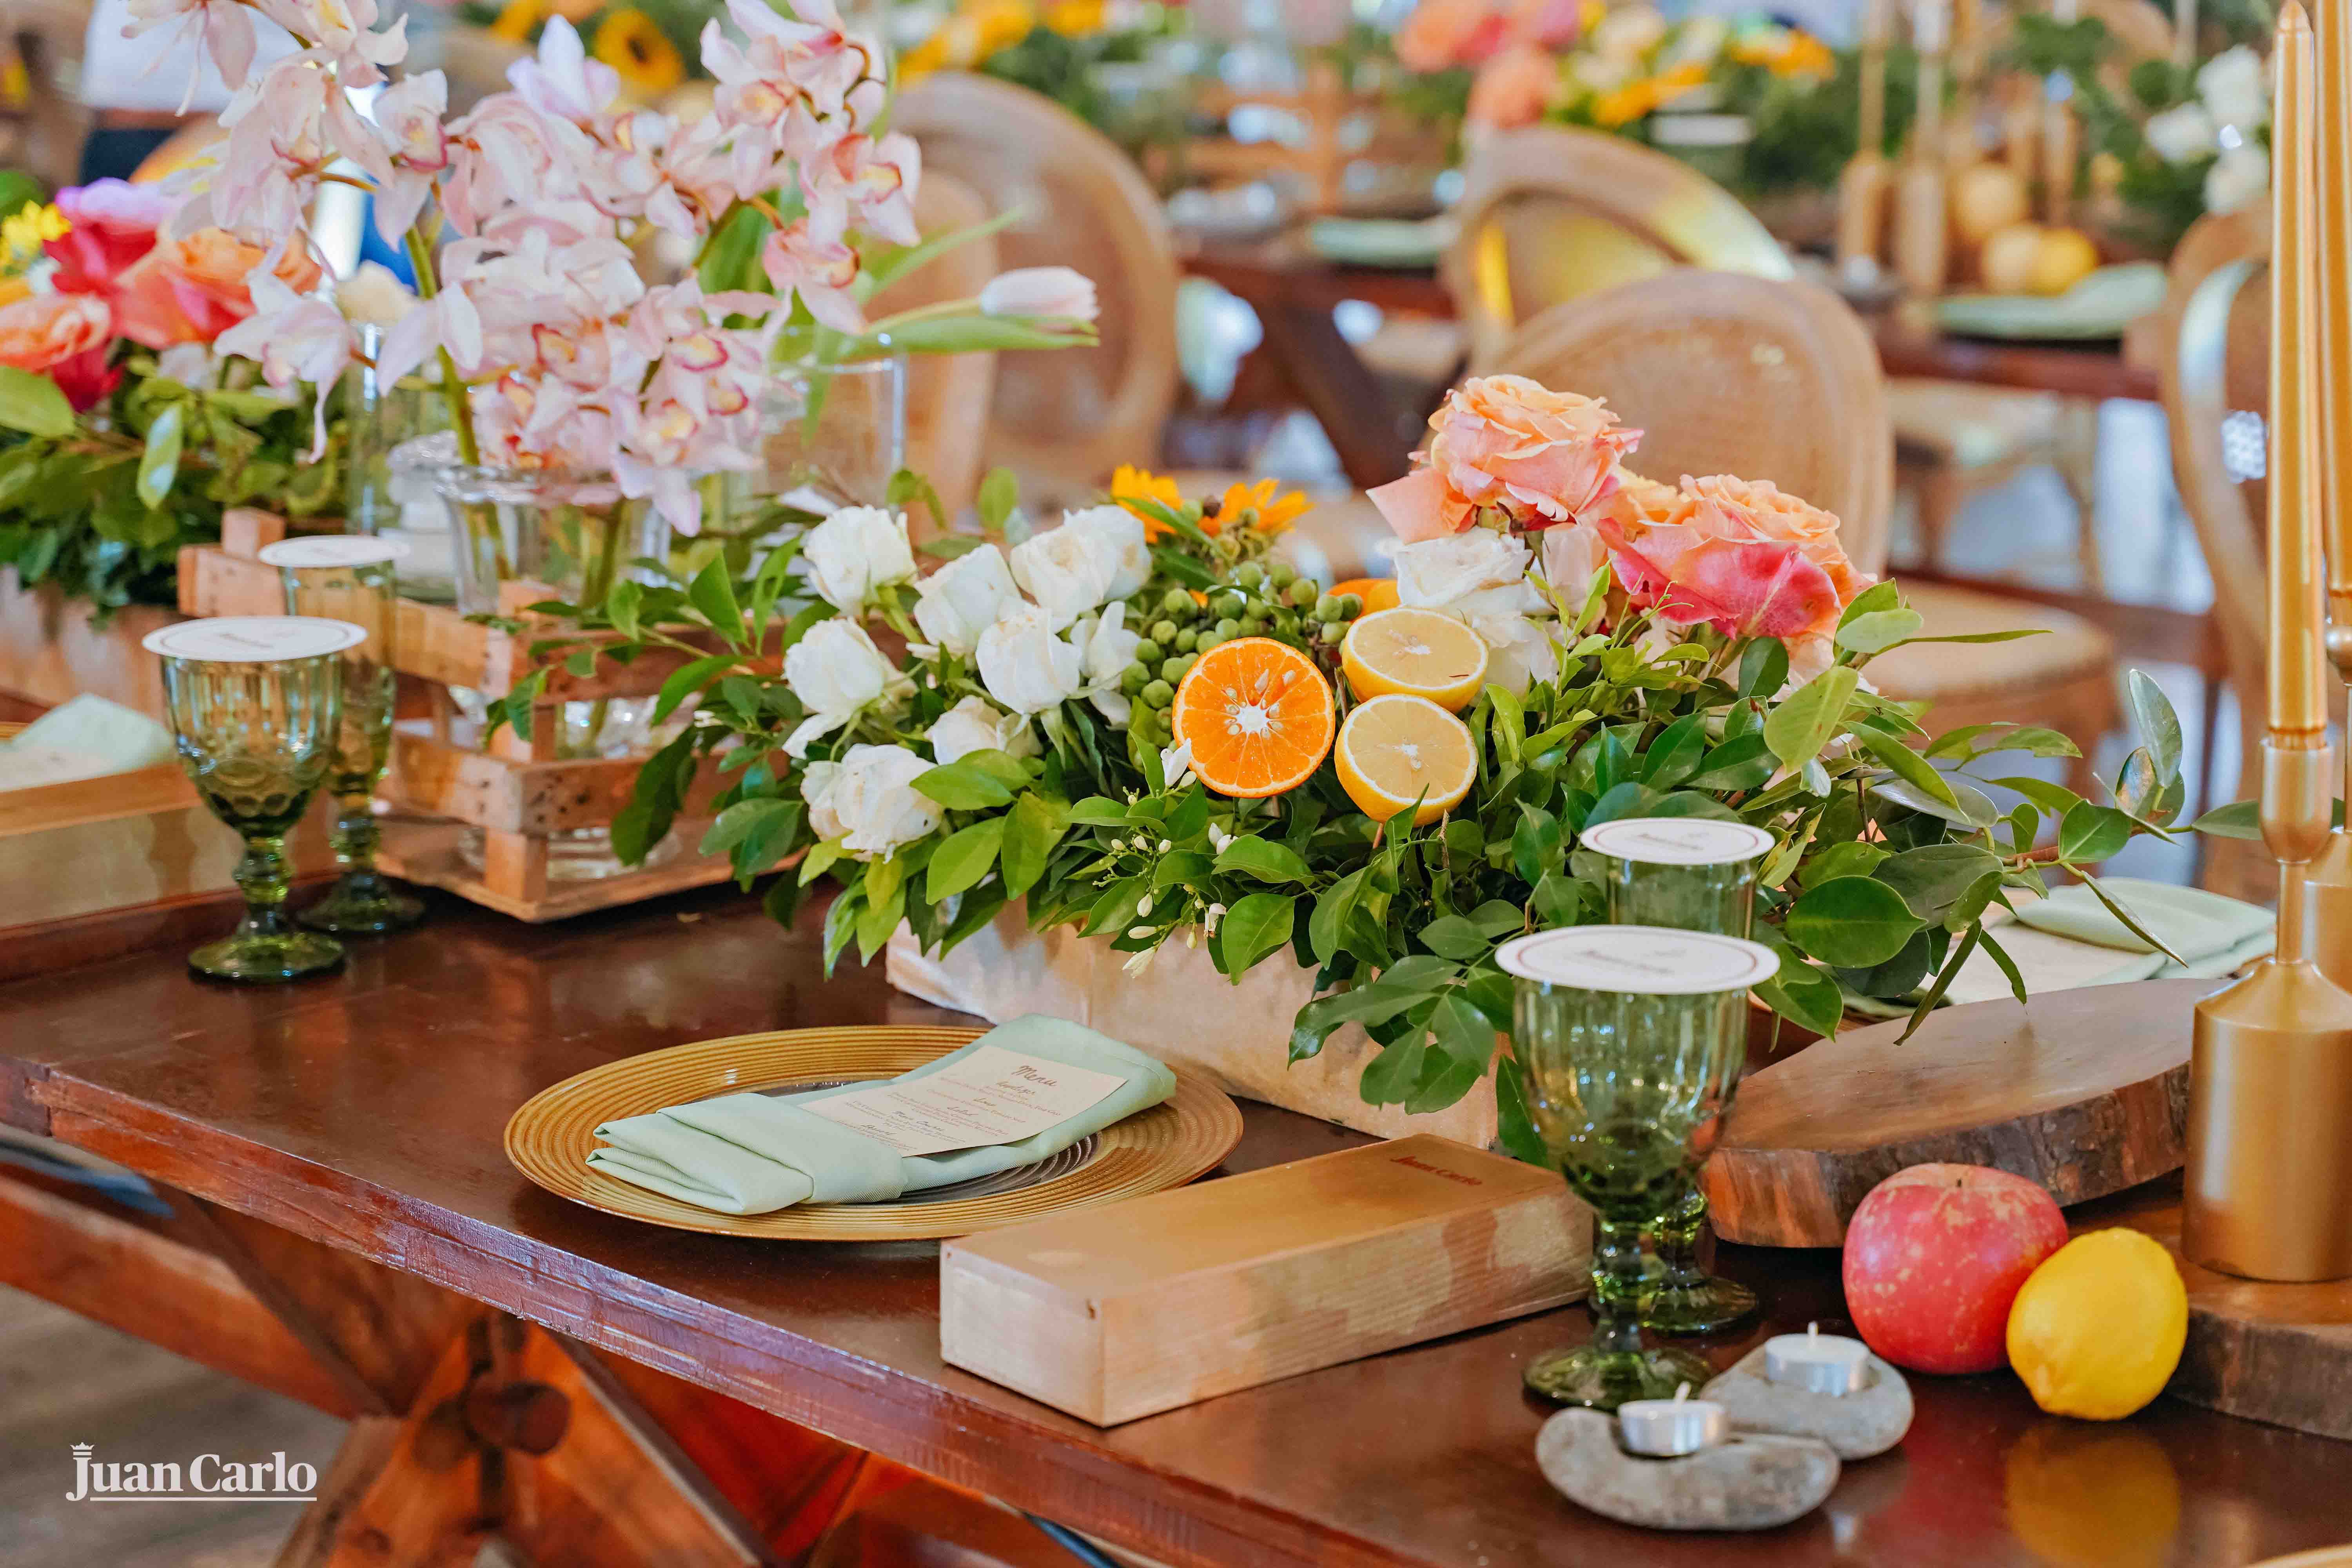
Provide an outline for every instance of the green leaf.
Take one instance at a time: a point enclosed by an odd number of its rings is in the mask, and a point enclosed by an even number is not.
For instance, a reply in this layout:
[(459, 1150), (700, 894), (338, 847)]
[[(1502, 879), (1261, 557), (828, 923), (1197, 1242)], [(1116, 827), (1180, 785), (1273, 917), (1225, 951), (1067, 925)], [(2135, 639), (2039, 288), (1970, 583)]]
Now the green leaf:
[(184, 433), (184, 405), (175, 403), (166, 407), (148, 426), (135, 486), (140, 500), (151, 510), (163, 507), (176, 481)]
[(1010, 468), (1000, 467), (990, 470), (980, 483), (976, 497), (976, 509), (984, 526), (992, 532), (1001, 531), (1018, 504), (1019, 484), (1017, 477)]
[(72, 435), (77, 421), (68, 402), (56, 383), (45, 375), (11, 366), (0, 366), (0, 425), (36, 437), (56, 439)]
[(1527, 1104), (1523, 1069), (1514, 1058), (1499, 1063), (1495, 1077), (1498, 1118), (1498, 1138), (1506, 1152), (1520, 1162), (1549, 1169), (1553, 1161), (1536, 1127)]
[(1942, 1000), (1960, 968), (1976, 946), (1982, 933), (1973, 929), (1969, 931), (1947, 960), (1932, 984), (1920, 1000), (1896, 1043), (1900, 1044), (1911, 1037)]
[(1578, 889), (1591, 885), (1578, 882), (1557, 872), (1547, 872), (1534, 889), (1531, 900), (1541, 918), (1554, 926), (1576, 923), (1582, 911), (1582, 901)]
[(1878, 654), (1912, 637), (1925, 623), (1919, 612), (1907, 608), (1895, 608), (1867, 613), (1843, 621), (1835, 634), (1835, 645), (1842, 649), (1867, 656)]
[(823, 926), (824, 967), (829, 977), (839, 956), (856, 934), (859, 914), (865, 905), (862, 889), (854, 888), (845, 889), (835, 897), (829, 907)]
[(1491, 900), (1471, 911), (1469, 918), (1484, 934), (1496, 939), (1520, 932), (1525, 924), (1525, 917), (1519, 907), (1503, 900)]
[(1318, 897), (1309, 921), (1309, 942), (1318, 963), (1328, 964), (1343, 951), (1343, 940), (1349, 921), (1363, 892), (1364, 868), (1360, 868), (1340, 878)]
[(1782, 926), (1786, 936), (1806, 953), (1839, 968), (1869, 968), (1891, 960), (1923, 925), (1894, 887), (1872, 879), (1838, 878), (1804, 891), (1790, 908)]
[(1851, 731), (1871, 754), (1906, 782), (1939, 804), (1957, 809), (1960, 805), (1950, 783), (1924, 756), (1899, 739), (1870, 725), (1855, 724)]
[(1772, 710), (1765, 720), (1762, 733), (1767, 745), (1784, 768), (1793, 770), (1814, 758), (1843, 724), (1846, 705), (1859, 684), (1859, 673), (1850, 667), (1836, 667), (1821, 673)]
[(2063, 859), (2077, 863), (2095, 863), (2107, 859), (2124, 848), (2132, 837), (2134, 824), (2127, 813), (2087, 802), (2080, 802), (2063, 815), (2059, 828), (2059, 850)]
[(1839, 630), (1868, 616), (1899, 607), (1901, 602), (1899, 590), (1892, 580), (1880, 582), (1858, 595), (1843, 611), (1839, 623)]
[(666, 679), (660, 688), (652, 721), (658, 723), (667, 719), (688, 696), (705, 685), (713, 675), (738, 663), (734, 655), (721, 654), (698, 658), (681, 667)]
[(2028, 992), (2021, 973), (2014, 961), (1996, 941), (1990, 931), (1979, 927), (1976, 933), (1980, 945), (1990, 955), (2008, 979), (2013, 996), (2021, 1005), (2028, 1001)]
[(1853, 840), (1831, 845), (1802, 864), (1800, 872), (1800, 882), (1807, 889), (1841, 877), (1858, 876), (1866, 877), (1889, 857), (1890, 851), (1880, 844)]
[(1028, 216), (1023, 207), (1010, 205), (991, 217), (905, 247), (875, 245), (866, 268), (866, 280), (876, 291), (927, 266), (947, 253), (998, 231)]
[(2178, 716), (2160, 687), (2146, 673), (2136, 668), (2127, 673), (2126, 700), (2137, 731), (2155, 764), (2159, 780), (2168, 784), (2179, 774), (2182, 757), (2182, 736)]
[(739, 644), (744, 637), (742, 618), (724, 554), (713, 558), (694, 579), (688, 589), (689, 602), (720, 635)]
[(1750, 642), (1741, 658), (1738, 690), (1741, 697), (1770, 700), (1787, 681), (1790, 660), (1785, 644), (1777, 638), (1759, 637)]
[(993, 868), (1003, 840), (1007, 818), (994, 816), (969, 825), (941, 841), (930, 858), (926, 876), (926, 898), (933, 903), (940, 902), (978, 884)]
[(1704, 710), (1689, 713), (1666, 727), (1644, 752), (1640, 782), (1658, 790), (1671, 789), (1697, 771), (1706, 750), (1706, 722), (1707, 715)]
[(1009, 898), (1018, 898), (1027, 893), (1044, 874), (1049, 855), (1067, 827), (1058, 808), (1044, 795), (1034, 792), (1024, 795), (1015, 802), (1008, 819), (1002, 852), (1003, 877)]
[(1694, 815), (1686, 811), (1664, 813), (1659, 809), (1666, 799), (1708, 799), (1705, 796), (1693, 796), (1687, 790), (1673, 796), (1663, 797), (1644, 784), (1628, 779), (1605, 791), (1587, 811), (1582, 826), (1589, 829), (1614, 820), (1654, 815)]
[[(2260, 802), (2249, 799), (2230, 803), (2204, 814), (2191, 825), (2192, 830), (2210, 836), (2245, 840), (2261, 839)], [(2343, 803), (2339, 801), (2336, 806), (2338, 824), (2342, 821)]]
[(1540, 881), (1546, 871), (1557, 868), (1561, 862), (1561, 829), (1556, 817), (1547, 810), (1521, 805), (1521, 821), (1512, 836), (1512, 863), (1521, 879), (1531, 886)]
[(1737, 736), (1716, 747), (1706, 757), (1701, 771), (1682, 781), (1684, 788), (1727, 793), (1755, 788), (1769, 781), (1775, 765), (1764, 734), (1758, 732)]
[(1372, 1105), (1401, 1103), (1409, 1098), (1419, 1082), (1425, 1050), (1423, 1033), (1416, 1030), (1402, 1041), (1385, 1047), (1363, 1069), (1358, 1085), (1362, 1100)]
[[(1432, 921), (1418, 932), (1418, 939), (1433, 952), (1449, 959), (1466, 962), (1484, 956), (1495, 944), (1493, 940), (1467, 917), (1456, 914), (1444, 916)], [(1515, 910), (1513, 919), (1514, 930), (1520, 921)]]
[(1470, 1070), (1473, 1077), (1483, 1076), (1496, 1049), (1496, 1029), (1458, 990), (1444, 994), (1432, 1016), (1430, 1025), (1433, 1045)]
[(2000, 643), (2044, 634), (2047, 628), (2021, 628), (2007, 630), (1918, 637), (1913, 637), (1897, 646), (1914, 646), (1937, 644), (1957, 644), (1978, 645)]
[(912, 787), (933, 801), (952, 810), (981, 810), (1003, 807), (1013, 802), (1013, 791), (991, 773), (960, 760), (956, 763), (936, 766), (915, 777)]
[(975, 770), (1005, 785), (1008, 790), (1016, 792), (1028, 786), (1031, 776), (1022, 761), (1001, 750), (992, 748), (979, 748), (964, 753), (957, 759), (957, 765)]
[(1237, 873), (1271, 882), (1305, 882), (1312, 876), (1307, 863), (1298, 854), (1279, 842), (1250, 835), (1234, 837), (1215, 858), (1213, 870), (1219, 873)]
[(2188, 962), (2147, 929), (2094, 877), (2084, 873), (2082, 879), (2104, 906), (2129, 931), (2152, 949), (2162, 953), (2175, 963), (2186, 966)]
[(797, 813), (800, 802), (770, 797), (738, 802), (719, 814), (703, 837), (697, 852), (706, 857), (730, 852), (764, 822), (787, 812)]
[(737, 205), (706, 241), (697, 269), (701, 288), (706, 294), (755, 288), (760, 279), (758, 257), (771, 226), (763, 214), (747, 203)]
[(1784, 958), (1777, 975), (1754, 988), (1755, 994), (1777, 1014), (1824, 1037), (1834, 1036), (1843, 1018), (1843, 997), (1834, 979), (1810, 965)]
[(1068, 820), (1073, 826), (1124, 826), (1129, 820), (1128, 807), (1125, 803), (1104, 796), (1097, 795), (1079, 800), (1070, 809)]
[(1224, 973), (1237, 978), (1261, 960), (1289, 943), (1294, 918), (1294, 899), (1287, 895), (1267, 892), (1252, 893), (1232, 905), (1219, 922), (1217, 939)]
[(841, 839), (826, 839), (813, 845), (802, 861), (797, 880), (803, 887), (811, 884), (841, 859), (845, 853)]
[(1998, 879), (2002, 868), (1999, 858), (1977, 844), (1948, 843), (1921, 847), (1891, 857), (1875, 869), (1874, 878), (1895, 889), (1915, 915), (1927, 923), (1942, 923), (1952, 910), (1987, 874)]
[(1958, 804), (1949, 805), (1900, 778), (1877, 778), (1869, 786), (1873, 795), (1911, 810), (1973, 831), (1999, 821), (1999, 812), (1991, 799), (1969, 784), (1947, 775), (1946, 784)]

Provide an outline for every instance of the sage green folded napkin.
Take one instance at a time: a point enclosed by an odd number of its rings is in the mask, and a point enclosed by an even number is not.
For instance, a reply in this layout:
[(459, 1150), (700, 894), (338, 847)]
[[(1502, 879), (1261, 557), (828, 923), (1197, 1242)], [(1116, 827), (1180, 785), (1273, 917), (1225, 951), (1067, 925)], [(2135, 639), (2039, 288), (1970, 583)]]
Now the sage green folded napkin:
[[(2101, 887), (2131, 915), (2133, 921), (2171, 950), (2186, 966), (2165, 960), (2153, 974), (2169, 978), (2168, 972), (2194, 975), (2210, 963), (2257, 943), (2249, 959), (2268, 951), (2274, 937), (2274, 917), (2268, 910), (2204, 889), (2133, 879), (2102, 878)], [(2126, 927), (2085, 885), (2071, 885), (2054, 889), (2049, 897), (2021, 905), (2016, 919), (2037, 930), (2104, 947), (2143, 955), (2158, 953), (2156, 948)]]
[(905, 1157), (886, 1142), (802, 1109), (810, 1101), (876, 1086), (857, 1083), (786, 1096), (744, 1093), (696, 1101), (606, 1123), (594, 1131), (608, 1144), (589, 1153), (588, 1164), (613, 1176), (698, 1206), (740, 1215), (763, 1214), (806, 1202), (840, 1203), (877, 1201), (987, 1175), (1043, 1159), (1174, 1094), (1175, 1077), (1167, 1067), (1142, 1052), (1083, 1026), (1039, 1014), (1008, 1021), (956, 1051), (900, 1076), (902, 1083), (940, 1072), (990, 1045), (1120, 1078), (1122, 1083), (1105, 1099), (1047, 1130), (1015, 1142)]

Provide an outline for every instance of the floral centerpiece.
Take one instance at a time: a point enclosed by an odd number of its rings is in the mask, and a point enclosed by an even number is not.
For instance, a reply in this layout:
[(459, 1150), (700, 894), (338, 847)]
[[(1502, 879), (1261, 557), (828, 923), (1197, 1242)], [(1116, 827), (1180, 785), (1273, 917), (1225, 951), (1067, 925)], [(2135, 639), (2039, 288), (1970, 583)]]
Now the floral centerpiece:
[(182, 203), (164, 190), (109, 180), (61, 192), (53, 205), (29, 204), (0, 224), (0, 558), (26, 585), (53, 581), (104, 612), (129, 604), (172, 604), (179, 547), (217, 540), (225, 509), (256, 503), (299, 519), (340, 500), (337, 430), (320, 400), (304, 389), (284, 395), (261, 387), (259, 368), (236, 331), (257, 310), (248, 278), (260, 271), (278, 288), (310, 289), (320, 280), (317, 265), (299, 252), (275, 255), (210, 226), (167, 235)]
[[(989, 537), (911, 548), (902, 516), (869, 507), (833, 514), (737, 582), (715, 564), (688, 585), (624, 585), (575, 615), (654, 647), (674, 644), (649, 618), (698, 620), (726, 646), (681, 668), (662, 701), (692, 721), (640, 773), (625, 821), (631, 848), (659, 837), (701, 759), (716, 757), (735, 781), (704, 848), (729, 853), (744, 881), (783, 867), (764, 897), (781, 921), (828, 879), (824, 954), (874, 956), (903, 925), (928, 949), (950, 950), (1018, 906), (1033, 928), (1069, 927), (1145, 968), (1179, 943), (1236, 980), (1261, 964), (1312, 973), (1287, 1039), (1293, 1059), (1313, 1057), (1342, 1026), (1361, 1025), (1378, 1047), (1359, 1084), (1364, 1100), (1423, 1111), (1454, 1103), (1486, 1076), (1510, 1004), (1496, 946), (1523, 930), (1598, 918), (1603, 899), (1577, 837), (1591, 824), (1636, 814), (1737, 817), (1773, 836), (1760, 875), (1761, 932), (1786, 962), (1760, 996), (1787, 1019), (1832, 1033), (1850, 993), (1927, 1011), (1972, 952), (2008, 964), (1983, 913), (2056, 867), (2083, 876), (2137, 833), (2165, 833), (2180, 801), (2179, 731), (2150, 686), (2136, 689), (2153, 731), (2101, 805), (2040, 780), (1972, 777), (1977, 759), (1997, 752), (2072, 753), (2046, 729), (1985, 725), (1924, 742), (1917, 709), (1872, 690), (1869, 658), (1920, 637), (1920, 616), (1845, 558), (1835, 518), (1765, 483), (1722, 476), (1660, 483), (1624, 468), (1639, 439), (1598, 402), (1510, 377), (1486, 377), (1449, 396), (1412, 476), (1373, 494), (1400, 533), (1396, 608), (1376, 614), (1298, 577), (1279, 553), (1281, 520), (1297, 509), (1269, 483), (1196, 503), (1131, 474), (1113, 498), (1025, 535), (1007, 480), (988, 484)], [(1404, 616), (1415, 637), (1475, 656), (1433, 685), (1381, 627)], [(1507, 1074), (1496, 1080), (1505, 1137), (1536, 1153)], [(1988, 783), (2021, 797), (1998, 808)]]

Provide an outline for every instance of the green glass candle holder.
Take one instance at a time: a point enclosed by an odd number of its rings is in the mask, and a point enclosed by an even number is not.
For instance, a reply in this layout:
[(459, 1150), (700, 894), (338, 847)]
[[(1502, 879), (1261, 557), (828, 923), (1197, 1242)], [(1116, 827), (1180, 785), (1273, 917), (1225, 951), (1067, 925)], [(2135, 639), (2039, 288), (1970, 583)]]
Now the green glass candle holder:
[[(1699, 818), (1627, 818), (1595, 826), (1583, 836), (1580, 847), (1611, 860), (1605, 887), (1610, 921), (1714, 932), (1745, 938), (1751, 929), (1757, 866), (1775, 844), (1771, 834), (1746, 824)], [(1759, 1305), (1755, 1293), (1740, 1283), (1707, 1273), (1698, 1261), (1699, 1241), (1708, 1211), (1704, 1194), (1693, 1181), (1653, 1218), (1647, 1229), (1656, 1262), (1639, 1305), (1643, 1326), (1667, 1334), (1702, 1334), (1727, 1328), (1753, 1313)]]
[(1778, 970), (1771, 950), (1735, 937), (1643, 926), (1591, 926), (1534, 933), (1504, 944), (1497, 962), (1517, 979), (1511, 1055), (1533, 1122), (1572, 1191), (1595, 1211), (1595, 1237), (1590, 1301), (1595, 1323), (1588, 1344), (1540, 1357), (1523, 1374), (1530, 1389), (1555, 1401), (1608, 1410), (1629, 1399), (1670, 1398), (1680, 1383), (1705, 1384), (1713, 1370), (1698, 1356), (1645, 1345), (1638, 1309), (1644, 1284), (1641, 1236), (1645, 1226), (1688, 1187), (1714, 1142), (1743, 1064), (1746, 993)]
[(338, 620), (362, 628), (364, 640), (340, 654), (343, 680), (341, 722), (325, 786), (338, 803), (331, 839), (342, 874), (326, 896), (296, 917), (304, 926), (341, 935), (390, 933), (415, 925), (425, 912), (423, 900), (396, 888), (375, 865), (380, 832), (373, 810), (373, 790), (388, 765), (396, 690), (394, 647), (397, 618), (396, 563), (407, 551), (400, 541), (362, 536), (315, 536), (278, 542), (261, 551), (260, 560), (279, 569), (289, 614)]
[(190, 969), (214, 978), (247, 983), (280, 982), (334, 968), (343, 958), (342, 946), (329, 936), (299, 929), (287, 920), (284, 908), (289, 879), (283, 837), (299, 821), (333, 762), (342, 693), (341, 653), (365, 639), (362, 628), (333, 620), (290, 617), (226, 617), (182, 623), (150, 633), (143, 645), (162, 658), (164, 690), (182, 765), (211, 810), (243, 837), (247, 847), (235, 874), (247, 906), (236, 931), (189, 954)]

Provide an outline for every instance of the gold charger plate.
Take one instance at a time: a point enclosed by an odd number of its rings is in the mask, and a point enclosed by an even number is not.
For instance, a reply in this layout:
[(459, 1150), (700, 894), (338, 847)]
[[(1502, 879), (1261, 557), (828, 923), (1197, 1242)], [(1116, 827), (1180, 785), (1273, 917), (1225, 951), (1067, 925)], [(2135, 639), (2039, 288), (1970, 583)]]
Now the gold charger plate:
[(752, 1034), (682, 1045), (605, 1064), (542, 1089), (516, 1111), (505, 1130), (505, 1152), (522, 1175), (551, 1193), (605, 1212), (664, 1226), (720, 1235), (839, 1242), (947, 1238), (1026, 1222), (1059, 1212), (1139, 1196), (1187, 1183), (1219, 1164), (1239, 1142), (1243, 1121), (1223, 1092), (1179, 1068), (1174, 1097), (1093, 1135), (1075, 1158), (1069, 1152), (1025, 1169), (1054, 1173), (1016, 1189), (926, 1202), (918, 1194), (888, 1204), (809, 1204), (760, 1215), (734, 1215), (700, 1208), (623, 1182), (586, 1164), (598, 1124), (724, 1093), (891, 1077), (947, 1054), (985, 1033), (971, 1027), (881, 1026), (817, 1028)]

